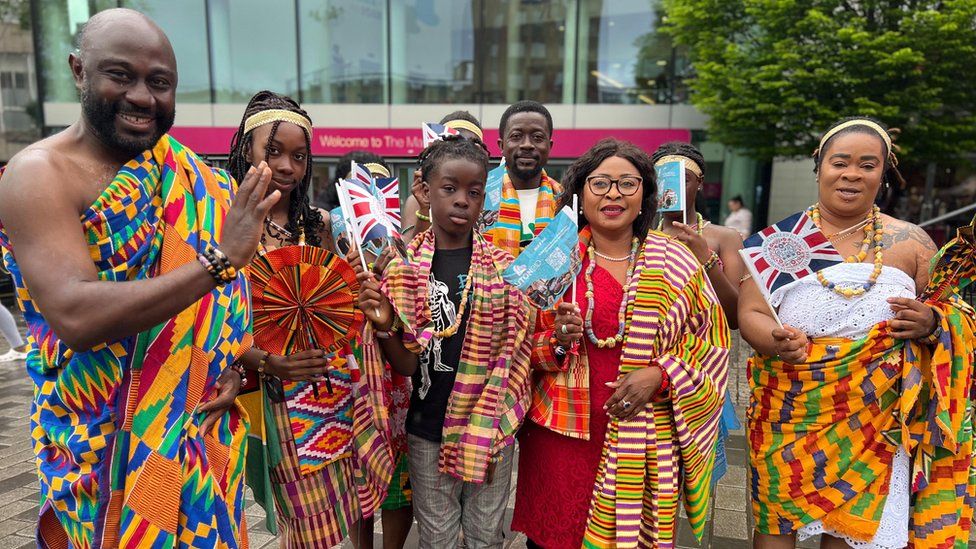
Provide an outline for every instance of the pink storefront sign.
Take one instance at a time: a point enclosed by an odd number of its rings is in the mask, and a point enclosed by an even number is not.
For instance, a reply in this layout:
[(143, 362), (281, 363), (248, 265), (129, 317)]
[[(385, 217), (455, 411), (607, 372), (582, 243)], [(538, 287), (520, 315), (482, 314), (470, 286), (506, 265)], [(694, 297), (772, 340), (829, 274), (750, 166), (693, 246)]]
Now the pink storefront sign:
[[(422, 151), (422, 134), (419, 123), (417, 128), (367, 129), (345, 128), (313, 128), (312, 155), (327, 157), (338, 157), (354, 150), (367, 150), (388, 158), (408, 158), (417, 156)], [(666, 141), (689, 141), (691, 136), (690, 129), (557, 129), (554, 136), (554, 145), (551, 154), (552, 158), (575, 158), (581, 155), (600, 139), (611, 137), (632, 142), (649, 153)], [(200, 154), (211, 155), (228, 155), (232, 135), (237, 129), (230, 127), (173, 127), (170, 133), (185, 145)], [(493, 157), (501, 156), (497, 144), (498, 130), (488, 129), (485, 133), (486, 141)]]

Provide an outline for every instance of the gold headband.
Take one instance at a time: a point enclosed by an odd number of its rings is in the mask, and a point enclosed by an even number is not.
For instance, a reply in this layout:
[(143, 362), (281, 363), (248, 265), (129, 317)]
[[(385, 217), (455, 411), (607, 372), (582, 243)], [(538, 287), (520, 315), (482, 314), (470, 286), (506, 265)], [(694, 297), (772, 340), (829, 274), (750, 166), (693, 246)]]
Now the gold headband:
[(698, 164), (688, 157), (681, 155), (666, 155), (660, 159), (655, 163), (655, 167), (659, 166), (665, 163), (677, 161), (684, 161), (685, 168), (693, 173), (700, 178), (704, 175)]
[(825, 133), (820, 142), (817, 151), (819, 153), (826, 142), (840, 131), (846, 128), (857, 125), (868, 127), (876, 132), (882, 139), (886, 145), (889, 157), (895, 157), (890, 136), (880, 125), (870, 120), (864, 119), (853, 119), (838, 125)]
[(388, 169), (382, 165), (378, 163), (365, 163), (364, 166), (369, 170), (372, 175), (377, 176), (381, 176), (385, 178), (392, 177)]
[(448, 121), (443, 124), (445, 127), (457, 130), (466, 130), (476, 135), (480, 139), (484, 140), (482, 129), (468, 120), (458, 119)]
[(243, 133), (245, 134), (260, 126), (270, 123), (282, 121), (292, 123), (304, 129), (311, 139), (312, 131), (311, 124), (308, 119), (301, 115), (291, 111), (280, 109), (273, 109), (259, 112), (247, 118), (244, 124)]

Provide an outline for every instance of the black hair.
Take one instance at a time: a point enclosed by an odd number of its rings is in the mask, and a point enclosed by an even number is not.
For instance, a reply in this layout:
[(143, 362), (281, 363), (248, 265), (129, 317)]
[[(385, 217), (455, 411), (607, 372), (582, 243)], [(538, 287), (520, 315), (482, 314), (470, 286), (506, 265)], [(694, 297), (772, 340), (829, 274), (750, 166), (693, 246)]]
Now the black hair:
[[(823, 154), (827, 151), (834, 140), (839, 136), (852, 133), (863, 133), (877, 137), (881, 142), (882, 146), (883, 162), (882, 183), (889, 184), (895, 182), (900, 188), (905, 186), (905, 181), (898, 169), (895, 151), (889, 151), (887, 145), (875, 129), (863, 124), (854, 124), (840, 130), (824, 142), (822, 146), (818, 147), (813, 153), (814, 165), (813, 172), (819, 174), (821, 163), (824, 158)], [(866, 120), (872, 122), (882, 128), (893, 143), (892, 133), (885, 124), (876, 119), (865, 116), (855, 116), (842, 119), (831, 125), (824, 133), (825, 135), (838, 126), (853, 120)]]
[[(287, 110), (303, 117), (311, 124), (311, 119), (298, 103), (289, 97), (267, 90), (256, 93), (250, 100), (246, 108), (240, 125), (232, 140), (230, 155), (228, 161), (228, 171), (238, 182), (242, 182), (251, 164), (245, 158), (253, 143), (252, 130), (244, 134), (244, 123), (250, 116), (263, 111), (275, 109)], [(307, 150), (305, 175), (298, 187), (292, 190), (288, 198), (289, 202), (288, 221), (284, 228), (293, 234), (298, 235), (300, 222), (308, 245), (322, 246), (320, 235), (324, 225), (321, 213), (310, 205), (308, 194), (312, 173), (311, 137), (306, 130)], [(272, 123), (271, 131), (265, 149), (265, 160), (269, 159), (272, 142), (280, 125), (280, 120)]]
[(537, 113), (542, 115), (546, 121), (550, 139), (553, 133), (553, 122), (552, 117), (548, 109), (539, 102), (531, 100), (521, 100), (509, 106), (502, 114), (499, 125), (499, 132), (503, 139), (506, 132), (507, 123), (511, 116), (521, 113)]
[(740, 205), (744, 205), (744, 201), (742, 196), (740, 195), (736, 195), (729, 199), (729, 201), (739, 203)]
[(484, 167), (486, 175), (489, 168), (489, 160), (487, 148), (480, 139), (465, 139), (458, 135), (446, 135), (430, 144), (418, 157), (423, 181), (429, 181), (429, 177), (439, 166), (444, 161), (450, 159), (462, 159), (471, 161)]
[(700, 150), (692, 144), (678, 141), (672, 141), (661, 144), (651, 157), (653, 162), (655, 163), (665, 156), (674, 155), (678, 155), (686, 157), (693, 161), (701, 171), (703, 178), (706, 170), (706, 162)]
[(464, 110), (458, 110), (444, 116), (439, 123), (442, 124), (454, 120), (464, 120), (470, 122), (479, 128), (482, 128), (479, 120), (469, 112)]
[[(643, 181), (642, 188), (641, 211), (633, 223), (633, 233), (643, 241), (651, 227), (651, 222), (656, 212), (657, 203), (656, 199), (657, 189), (654, 163), (647, 153), (632, 143), (612, 138), (605, 138), (597, 143), (570, 165), (562, 180), (564, 191), (560, 200), (560, 209), (567, 205), (571, 205), (573, 196), (578, 195), (581, 204), (586, 178), (591, 174), (609, 157), (618, 157), (624, 159), (634, 165)], [(589, 223), (581, 214), (578, 226), (583, 227)]]

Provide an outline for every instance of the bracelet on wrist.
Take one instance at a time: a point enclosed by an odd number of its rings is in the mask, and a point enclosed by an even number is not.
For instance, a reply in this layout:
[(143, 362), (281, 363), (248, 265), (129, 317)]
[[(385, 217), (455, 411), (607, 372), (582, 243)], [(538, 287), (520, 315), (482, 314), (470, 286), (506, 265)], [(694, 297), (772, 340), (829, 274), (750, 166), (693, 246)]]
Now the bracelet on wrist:
[(717, 252), (712, 251), (708, 259), (703, 265), (703, 271), (707, 272), (712, 268), (717, 265), (720, 260), (720, 258)]
[(217, 283), (219, 287), (235, 280), (238, 274), (236, 269), (231, 263), (228, 257), (222, 251), (215, 247), (208, 245), (204, 252), (198, 253), (197, 258), (211, 276)]
[(262, 379), (267, 376), (266, 369), (269, 358), (271, 354), (269, 351), (265, 351), (262, 357), (259, 362), (257, 370), (259, 375)]
[(659, 369), (661, 376), (661, 383), (658, 389), (652, 396), (652, 400), (656, 400), (664, 398), (668, 394), (670, 386), (670, 378), (660, 365), (653, 364), (648, 367), (653, 367)]
[(425, 221), (429, 223), (431, 222), (431, 219), (428, 212), (427, 216), (418, 210), (416, 217), (421, 220)]

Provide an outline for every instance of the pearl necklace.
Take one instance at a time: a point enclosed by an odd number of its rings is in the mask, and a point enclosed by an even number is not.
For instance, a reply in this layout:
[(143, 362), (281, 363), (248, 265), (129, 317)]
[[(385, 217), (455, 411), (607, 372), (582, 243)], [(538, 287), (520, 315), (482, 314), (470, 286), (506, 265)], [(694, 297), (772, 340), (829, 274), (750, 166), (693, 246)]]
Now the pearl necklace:
[(628, 258), (630, 262), (625, 279), (624, 294), (618, 312), (618, 330), (616, 334), (607, 338), (598, 338), (593, 331), (592, 322), (592, 317), (595, 304), (592, 274), (596, 266), (596, 256), (592, 241), (587, 249), (589, 262), (585, 275), (587, 306), (584, 327), (588, 339), (599, 348), (613, 348), (622, 342), (626, 328), (626, 315), (629, 302), (628, 298), (627, 287), (633, 274), (637, 249), (640, 241), (635, 237), (632, 242), (631, 252)]
[[(851, 288), (845, 288), (837, 287), (835, 283), (831, 282), (818, 270), (816, 274), (818, 280), (823, 286), (848, 299), (862, 295), (873, 287), (881, 273), (883, 266), (883, 224), (879, 208), (876, 204), (864, 222), (854, 226), (856, 228), (866, 224), (865, 237), (862, 241), (862, 245), (858, 253), (845, 259), (845, 263), (858, 263), (863, 262), (873, 241), (874, 245), (874, 267), (868, 280), (861, 285)], [(822, 231), (819, 203), (812, 206), (807, 210), (814, 224)], [(853, 228), (833, 234), (827, 237), (828, 239), (845, 233)], [(874, 224), (868, 224), (871, 220)]]

